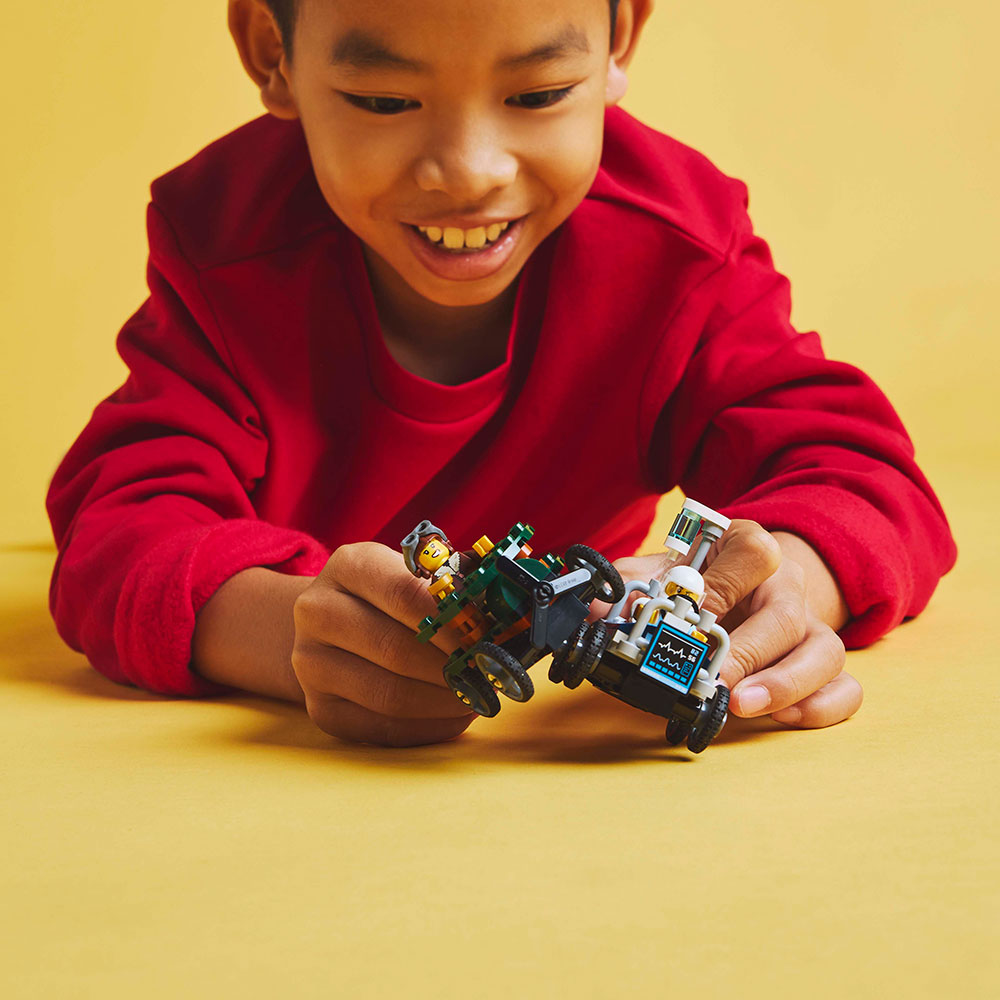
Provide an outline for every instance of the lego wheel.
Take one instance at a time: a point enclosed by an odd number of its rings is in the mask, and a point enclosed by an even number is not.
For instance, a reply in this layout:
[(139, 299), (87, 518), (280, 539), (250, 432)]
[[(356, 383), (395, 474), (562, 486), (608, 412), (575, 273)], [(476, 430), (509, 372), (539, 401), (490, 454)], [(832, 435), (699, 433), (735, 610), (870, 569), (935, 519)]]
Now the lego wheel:
[(569, 664), (570, 658), (577, 654), (588, 627), (587, 622), (582, 622), (559, 651), (553, 655), (548, 674), (549, 680), (557, 684), (564, 682)]
[(619, 573), (607, 558), (589, 546), (579, 543), (570, 546), (566, 552), (565, 561), (570, 571), (584, 567), (592, 571), (592, 582), (596, 590), (595, 597), (606, 603), (615, 604), (625, 596), (625, 585)]
[(451, 689), (458, 698), (480, 715), (486, 717), (494, 717), (500, 710), (500, 700), (490, 683), (478, 670), (467, 666), (459, 674), (448, 676), (446, 679)]
[(473, 659), (480, 672), (491, 685), (507, 697), (518, 702), (525, 702), (531, 698), (534, 693), (534, 686), (528, 673), (517, 658), (507, 650), (500, 646), (489, 642), (482, 642), (475, 648)]
[(690, 724), (680, 719), (672, 718), (668, 723), (666, 729), (666, 741), (673, 746), (677, 746), (685, 742), (691, 730)]
[(729, 689), (723, 685), (719, 685), (714, 696), (703, 704), (689, 736), (687, 746), (692, 753), (700, 753), (709, 746), (724, 726), (726, 720), (730, 694)]
[(571, 689), (575, 689), (592, 673), (605, 649), (610, 629), (602, 620), (590, 624), (584, 637), (582, 647), (578, 649), (577, 655), (568, 662), (565, 669), (564, 684)]

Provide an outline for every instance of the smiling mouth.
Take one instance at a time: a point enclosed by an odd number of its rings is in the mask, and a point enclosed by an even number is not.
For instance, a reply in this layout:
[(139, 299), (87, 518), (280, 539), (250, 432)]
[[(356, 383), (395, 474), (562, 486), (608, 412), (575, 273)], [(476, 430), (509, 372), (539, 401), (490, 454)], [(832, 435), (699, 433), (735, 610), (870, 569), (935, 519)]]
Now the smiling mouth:
[(504, 232), (518, 220), (514, 219), (503, 223), (497, 223), (465, 230), (454, 227), (441, 228), (437, 227), (409, 226), (435, 249), (457, 255), (478, 253), (493, 246), (502, 239)]

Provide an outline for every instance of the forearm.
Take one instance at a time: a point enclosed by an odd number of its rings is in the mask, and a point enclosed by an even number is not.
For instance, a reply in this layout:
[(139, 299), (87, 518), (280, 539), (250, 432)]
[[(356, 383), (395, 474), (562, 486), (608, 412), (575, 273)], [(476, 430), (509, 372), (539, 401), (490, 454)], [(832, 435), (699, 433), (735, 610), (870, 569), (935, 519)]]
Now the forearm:
[(850, 613), (842, 592), (835, 578), (820, 555), (803, 539), (797, 535), (782, 531), (775, 531), (771, 534), (778, 541), (783, 557), (800, 565), (805, 574), (807, 605), (816, 617), (836, 631), (843, 627), (849, 619)]
[(198, 612), (192, 643), (192, 669), (206, 679), (247, 691), (303, 704), (304, 698), (290, 662), (295, 635), (293, 610), (296, 599), (312, 582), (312, 577), (289, 575), (258, 567), (239, 572), (224, 583)]

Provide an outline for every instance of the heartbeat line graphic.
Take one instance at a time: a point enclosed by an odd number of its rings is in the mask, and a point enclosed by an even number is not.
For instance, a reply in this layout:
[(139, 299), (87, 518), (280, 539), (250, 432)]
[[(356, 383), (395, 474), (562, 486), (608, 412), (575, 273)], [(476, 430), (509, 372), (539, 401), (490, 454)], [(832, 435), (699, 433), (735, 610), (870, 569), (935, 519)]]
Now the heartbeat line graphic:
[(688, 648), (683, 645), (676, 648), (668, 641), (665, 648), (661, 651), (668, 655), (678, 656), (685, 656), (689, 654)]

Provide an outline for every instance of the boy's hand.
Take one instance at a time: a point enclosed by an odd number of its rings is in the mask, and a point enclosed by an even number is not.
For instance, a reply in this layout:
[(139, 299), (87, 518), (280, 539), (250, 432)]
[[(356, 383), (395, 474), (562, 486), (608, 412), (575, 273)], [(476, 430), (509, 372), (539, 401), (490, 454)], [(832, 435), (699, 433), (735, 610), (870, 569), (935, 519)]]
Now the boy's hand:
[(448, 657), (438, 648), (418, 641), (414, 633), (422, 618), (435, 612), (435, 602), (428, 592), (426, 583), (408, 572), (399, 553), (376, 542), (343, 545), (335, 551), (318, 577), (300, 594), (294, 605), (295, 638), (291, 664), (305, 697), (307, 711), (314, 722), (327, 733), (348, 740), (396, 746), (424, 744), (456, 738), (477, 717), (447, 688), (441, 671)]
[[(846, 606), (833, 578), (816, 552), (799, 537), (785, 533), (770, 534), (752, 520), (734, 520), (730, 529), (710, 551), (703, 572), (707, 589), (704, 606), (718, 614), (731, 639), (731, 651), (721, 669), (721, 678), (732, 691), (730, 706), (734, 714), (750, 718), (769, 714), (777, 721), (801, 727), (823, 727), (842, 721), (854, 713), (862, 702), (862, 688), (856, 679), (844, 671), (845, 648), (834, 630), (846, 622)], [(663, 554), (620, 559), (616, 564), (624, 579), (647, 579), (660, 573), (664, 565)]]

